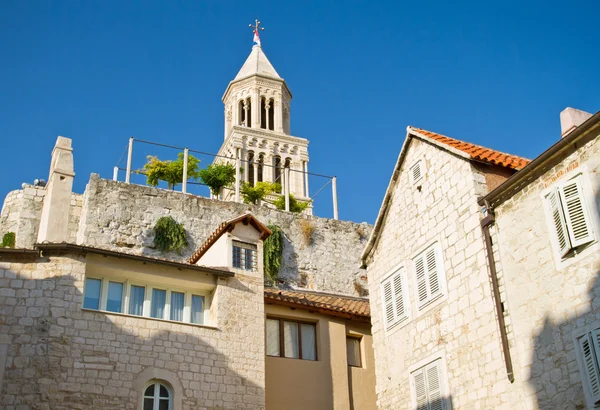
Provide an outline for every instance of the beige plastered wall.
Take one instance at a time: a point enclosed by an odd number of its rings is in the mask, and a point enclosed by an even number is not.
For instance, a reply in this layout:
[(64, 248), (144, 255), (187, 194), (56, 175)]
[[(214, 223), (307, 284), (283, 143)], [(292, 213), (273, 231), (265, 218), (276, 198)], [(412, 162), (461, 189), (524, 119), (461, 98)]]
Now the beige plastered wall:
[[(375, 410), (374, 363), (369, 324), (349, 321), (345, 319), (281, 306), (265, 305), (265, 315), (271, 317), (305, 321), (317, 323), (317, 361), (312, 361), (266, 356), (266, 409), (271, 410), (349, 410)], [(347, 365), (346, 338), (349, 334), (355, 336), (362, 336), (361, 344), (363, 364), (362, 368), (351, 368)]]

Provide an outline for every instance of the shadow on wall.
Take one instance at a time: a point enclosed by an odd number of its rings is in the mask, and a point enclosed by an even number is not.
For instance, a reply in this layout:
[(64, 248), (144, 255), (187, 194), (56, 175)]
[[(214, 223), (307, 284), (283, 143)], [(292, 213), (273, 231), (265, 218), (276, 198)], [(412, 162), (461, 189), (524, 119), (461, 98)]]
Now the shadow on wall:
[[(587, 382), (580, 370), (577, 356), (582, 355), (577, 338), (586, 331), (586, 327), (596, 323), (592, 328), (600, 328), (597, 315), (600, 310), (600, 271), (596, 271), (595, 277), (590, 281), (588, 291), (588, 307), (583, 311), (562, 322), (555, 322), (546, 315), (543, 328), (534, 338), (531, 370), (527, 381), (535, 392), (535, 398), (539, 409), (559, 408), (570, 409), (587, 409), (583, 385)], [(591, 269), (592, 261), (589, 266), (579, 269)], [(591, 356), (591, 360), (595, 361), (596, 357)], [(596, 354), (600, 357), (600, 351)]]
[[(204, 340), (203, 335), (217, 339), (224, 331), (140, 318), (120, 316), (80, 310), (82, 295), (78, 288), (77, 278), (72, 276), (56, 276), (41, 280), (23, 279), (14, 271), (0, 269), (1, 278), (9, 279), (12, 287), (5, 287), (0, 300), (0, 335), (9, 335), (0, 339), (0, 348), (8, 342), (8, 352), (4, 374), (4, 379), (0, 378), (0, 408), (73, 409), (141, 409), (142, 395), (151, 380), (165, 381), (173, 396), (173, 410), (185, 408), (232, 409), (264, 409), (264, 388), (249, 381), (232, 368), (226, 355)], [(244, 341), (230, 339), (222, 345), (238, 345), (243, 352)], [(239, 335), (232, 329), (227, 335)], [(245, 369), (251, 369), (252, 365), (244, 364)]]

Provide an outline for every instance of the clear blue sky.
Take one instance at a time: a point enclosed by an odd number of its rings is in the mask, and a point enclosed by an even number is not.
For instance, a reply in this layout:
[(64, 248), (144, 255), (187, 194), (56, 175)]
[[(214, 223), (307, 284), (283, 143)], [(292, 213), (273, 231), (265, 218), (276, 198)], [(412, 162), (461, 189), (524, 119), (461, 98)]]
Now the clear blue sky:
[[(129, 136), (216, 153), (223, 140), (223, 107), (220, 99), (229, 81), (234, 77), (252, 48), (252, 34), (248, 26), (257, 16), (266, 28), (262, 35), (263, 49), (292, 91), (292, 134), (310, 139), (310, 171), (338, 176), (340, 219), (374, 222), (408, 125), (412, 125), (526, 157), (534, 157), (553, 144), (560, 136), (559, 113), (566, 105), (592, 112), (600, 110), (599, 2), (408, 2), (168, 1), (25, 1), (3, 0), (0, 4), (0, 157), (1, 164), (0, 197), (36, 178), (47, 178), (51, 150), (58, 134), (73, 138), (76, 173), (74, 191), (82, 193), (92, 171), (110, 179)], [(316, 214), (331, 217), (329, 186), (317, 197)], [(145, 154), (173, 155), (145, 148), (136, 149), (135, 167), (142, 166)], [(312, 180), (313, 194), (324, 181)]]

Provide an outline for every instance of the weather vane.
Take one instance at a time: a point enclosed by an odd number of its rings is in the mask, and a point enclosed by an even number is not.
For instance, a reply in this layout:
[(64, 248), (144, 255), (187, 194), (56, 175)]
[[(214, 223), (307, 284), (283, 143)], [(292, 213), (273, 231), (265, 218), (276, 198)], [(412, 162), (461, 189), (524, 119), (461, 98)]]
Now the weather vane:
[(261, 22), (257, 19), (255, 21), (255, 25), (249, 24), (249, 27), (253, 29), (254, 37), (253, 42), (257, 44), (259, 46), (261, 46), (261, 44), (259, 36), (259, 30), (264, 30), (264, 27), (260, 27)]

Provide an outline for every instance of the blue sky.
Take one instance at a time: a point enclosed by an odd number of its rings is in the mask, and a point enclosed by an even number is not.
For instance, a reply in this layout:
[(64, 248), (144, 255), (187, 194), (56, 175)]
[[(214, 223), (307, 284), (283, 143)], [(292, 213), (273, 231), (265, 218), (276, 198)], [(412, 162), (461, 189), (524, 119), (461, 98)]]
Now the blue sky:
[[(82, 193), (92, 171), (110, 179), (129, 136), (216, 153), (223, 140), (223, 92), (250, 53), (253, 37), (248, 25), (258, 17), (266, 28), (261, 34), (263, 49), (292, 92), (292, 134), (309, 139), (310, 171), (338, 177), (340, 219), (374, 223), (408, 124), (518, 155), (534, 158), (560, 137), (559, 112), (569, 106), (592, 112), (600, 111), (600, 60), (597, 18), (600, 12), (600, 2), (383, 2), (351, 1), (337, 2), (141, 1), (4, 1), (0, 3), (0, 159), (3, 171), (0, 180), (0, 197), (36, 178), (47, 178), (51, 150), (58, 135), (73, 138), (76, 173), (74, 190)], [(139, 145), (134, 152), (134, 167), (141, 167), (147, 154), (173, 158), (177, 153)], [(328, 186), (315, 199), (316, 215), (331, 216), (331, 193)], [(310, 186), (313, 193), (327, 181), (312, 177)]]

